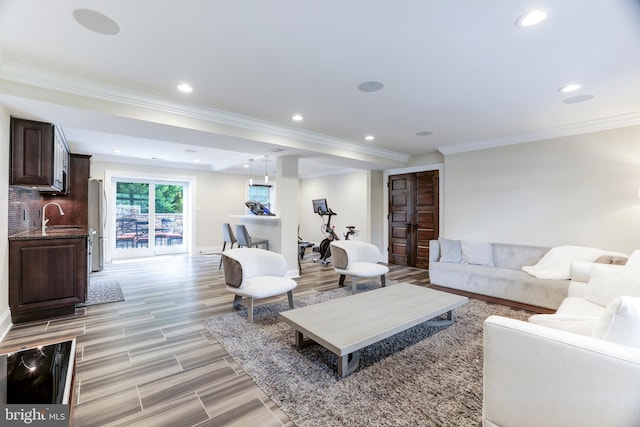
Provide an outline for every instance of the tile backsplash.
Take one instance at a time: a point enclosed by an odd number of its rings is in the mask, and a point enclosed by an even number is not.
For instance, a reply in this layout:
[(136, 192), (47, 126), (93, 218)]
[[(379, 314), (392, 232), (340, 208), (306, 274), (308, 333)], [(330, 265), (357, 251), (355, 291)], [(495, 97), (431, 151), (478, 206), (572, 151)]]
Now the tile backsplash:
[(41, 194), (37, 191), (19, 187), (9, 186), (8, 209), (8, 235), (10, 236), (36, 228), (40, 226), (40, 209), (43, 199)]

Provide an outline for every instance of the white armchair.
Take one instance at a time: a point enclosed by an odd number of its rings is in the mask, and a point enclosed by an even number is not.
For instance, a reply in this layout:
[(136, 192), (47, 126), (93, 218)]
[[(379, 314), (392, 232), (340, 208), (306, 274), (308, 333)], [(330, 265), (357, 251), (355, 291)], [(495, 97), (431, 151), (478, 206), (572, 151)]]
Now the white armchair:
[(346, 276), (352, 276), (352, 290), (356, 292), (357, 282), (357, 278), (363, 278), (380, 277), (382, 287), (386, 286), (385, 276), (389, 271), (388, 267), (380, 263), (381, 255), (378, 249), (375, 245), (364, 242), (352, 240), (344, 240), (342, 241), (332, 241), (330, 245), (331, 256), (333, 260), (335, 271), (340, 274), (339, 282), (339, 286), (343, 287)]
[(640, 349), (604, 340), (503, 317), (491, 316), (484, 322), (483, 427), (537, 427), (541, 426), (552, 427), (578, 426), (583, 427), (625, 427), (640, 426)]
[(226, 289), (235, 294), (233, 305), (240, 308), (243, 297), (249, 299), (247, 310), (248, 321), (253, 324), (253, 313), (254, 299), (262, 299), (287, 293), (290, 308), (293, 308), (293, 290), (298, 285), (293, 279), (284, 277), (287, 270), (286, 261), (281, 254), (257, 248), (237, 248), (224, 251), (222, 255)]

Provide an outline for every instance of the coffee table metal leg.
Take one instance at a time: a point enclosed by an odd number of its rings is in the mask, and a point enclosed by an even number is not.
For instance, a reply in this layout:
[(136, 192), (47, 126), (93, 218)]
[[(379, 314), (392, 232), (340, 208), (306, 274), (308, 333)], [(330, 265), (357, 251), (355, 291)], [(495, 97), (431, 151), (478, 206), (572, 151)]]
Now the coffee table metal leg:
[(304, 337), (304, 334), (301, 332), (296, 330), (295, 332), (296, 336), (296, 346), (297, 348), (301, 348), (309, 345), (314, 343), (314, 341), (310, 339)]
[(347, 355), (338, 357), (338, 366), (337, 368), (339, 377), (344, 378), (351, 374), (358, 368), (359, 364), (360, 356), (359, 351), (355, 351)]
[(437, 327), (450, 325), (454, 322), (455, 318), (453, 311), (454, 310), (451, 310), (446, 313), (446, 317), (443, 319), (433, 320), (435, 319), (428, 320), (428, 321), (424, 323), (429, 326), (437, 326)]

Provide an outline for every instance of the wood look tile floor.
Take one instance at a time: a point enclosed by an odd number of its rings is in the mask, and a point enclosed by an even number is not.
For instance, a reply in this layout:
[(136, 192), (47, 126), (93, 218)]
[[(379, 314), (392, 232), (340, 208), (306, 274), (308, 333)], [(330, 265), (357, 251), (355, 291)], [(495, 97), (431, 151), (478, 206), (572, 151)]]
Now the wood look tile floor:
[[(107, 265), (103, 271), (92, 274), (98, 277), (119, 280), (126, 301), (79, 308), (74, 316), (14, 325), (0, 345), (0, 350), (45, 340), (77, 336), (75, 404), (73, 410), (74, 426), (286, 426), (293, 425), (286, 415), (251, 379), (208, 332), (204, 325), (207, 318), (234, 311), (231, 294), (225, 290), (223, 272), (218, 269), (219, 256), (215, 255), (190, 256), (166, 256)], [(308, 254), (302, 265), (303, 271), (293, 295), (298, 296), (337, 288), (338, 277), (331, 266), (325, 266), (311, 261), (313, 254)], [(391, 265), (387, 279), (422, 285), (428, 284), (428, 271)]]

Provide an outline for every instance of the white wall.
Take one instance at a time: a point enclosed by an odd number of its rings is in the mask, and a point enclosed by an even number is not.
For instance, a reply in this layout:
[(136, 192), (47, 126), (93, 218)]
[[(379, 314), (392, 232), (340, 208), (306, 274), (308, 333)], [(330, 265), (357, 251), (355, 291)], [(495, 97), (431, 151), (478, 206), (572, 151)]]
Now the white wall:
[(3, 219), (0, 223), (0, 341), (8, 331), (11, 324), (8, 295), (9, 291), (8, 278), (8, 188), (9, 173), (8, 170), (10, 150), (10, 116), (5, 107), (0, 104), (0, 165), (3, 165), (0, 169), (0, 212), (3, 212)]
[(323, 222), (319, 215), (313, 213), (312, 200), (326, 198), (328, 206), (338, 215), (332, 217), (331, 224), (335, 226), (335, 231), (342, 240), (347, 225), (354, 225), (360, 232), (358, 240), (369, 241), (370, 237), (370, 197), (368, 193), (369, 180), (367, 171), (358, 171), (350, 173), (303, 179), (300, 182), (300, 194), (299, 198), (300, 208), (300, 236), (304, 240), (319, 244), (324, 238), (321, 228)]
[(445, 156), (444, 228), (440, 231), (443, 237), (550, 246), (565, 244), (585, 245), (628, 252), (640, 247), (640, 199), (638, 195), (640, 184), (640, 127), (628, 127), (620, 129), (450, 155)]
[(369, 222), (368, 227), (370, 231), (368, 240), (367, 241), (377, 246), (381, 251), (386, 260), (385, 251), (388, 246), (388, 241), (385, 236), (387, 235), (386, 231), (387, 227), (386, 215), (388, 208), (386, 201), (386, 184), (383, 171), (379, 170), (368, 171), (368, 182), (367, 191), (369, 198), (368, 208), (369, 210)]

